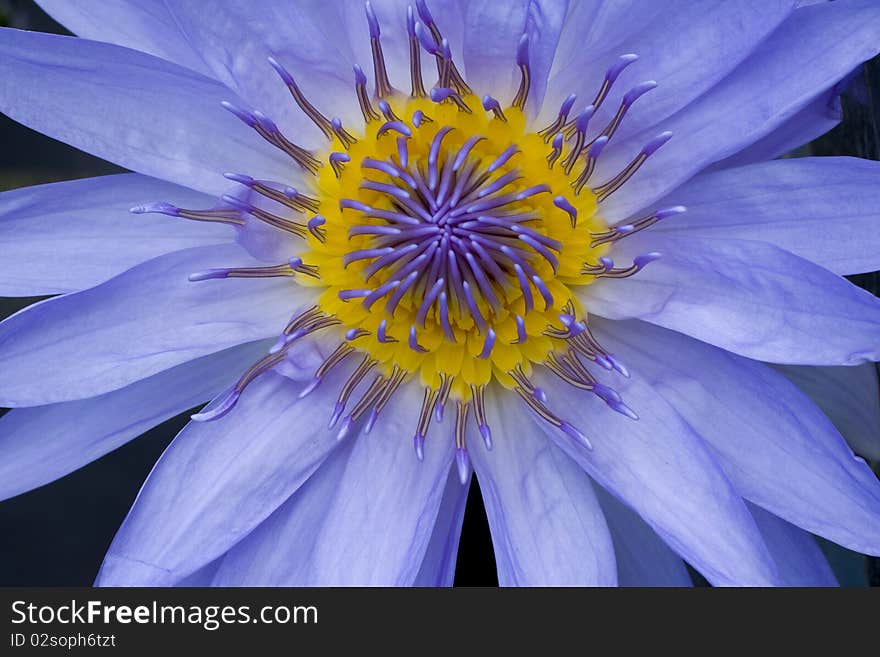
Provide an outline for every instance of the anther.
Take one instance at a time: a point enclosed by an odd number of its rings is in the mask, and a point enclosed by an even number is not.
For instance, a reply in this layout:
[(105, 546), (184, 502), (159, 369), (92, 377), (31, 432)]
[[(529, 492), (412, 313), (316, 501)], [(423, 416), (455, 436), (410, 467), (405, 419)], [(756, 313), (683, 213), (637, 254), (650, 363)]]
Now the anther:
[(366, 88), (367, 79), (363, 71), (357, 64), (353, 68), (355, 76), (356, 93), (361, 111), (366, 123), (382, 119), (381, 116), (376, 112), (371, 103)]
[(350, 157), (348, 154), (339, 152), (332, 152), (329, 157), (329, 162), (336, 178), (340, 178), (344, 168), (344, 164), (350, 161)]
[(270, 56), (267, 60), (288, 88), (295, 101), (300, 108), (322, 132), (328, 139), (332, 139), (335, 133), (331, 122), (318, 110), (309, 102), (298, 86), (290, 72), (278, 62), (275, 58)]
[(525, 107), (528, 98), (530, 87), (531, 75), (529, 63), (529, 38), (527, 34), (523, 34), (520, 39), (517, 48), (517, 54), (516, 61), (521, 73), (521, 79), (519, 87), (511, 104), (521, 110)]
[(319, 215), (316, 215), (309, 220), (307, 226), (308, 229), (311, 234), (322, 243), (326, 241), (326, 230), (319, 227), (326, 223), (325, 218)]
[(468, 114), (473, 113), (471, 109), (464, 101), (459, 93), (455, 89), (440, 87), (431, 88), (429, 95), (431, 100), (436, 103), (441, 103), (450, 100), (457, 106), (460, 111)]
[(421, 51), (419, 41), (415, 31), (416, 23), (413, 9), (411, 5), (407, 9), (407, 29), (409, 40), (409, 54), (411, 81), (411, 96), (415, 98), (424, 98), (427, 94), (423, 82), (421, 66)]
[(650, 156), (665, 144), (672, 137), (672, 133), (667, 131), (662, 133), (651, 140), (645, 145), (639, 153), (623, 170), (607, 182), (593, 189), (597, 197), (597, 202), (602, 202), (627, 182)]
[(506, 122), (507, 118), (504, 114), (499, 101), (488, 94), (482, 97), (482, 106), (485, 111), (492, 111), (495, 117), (500, 120)]
[(572, 107), (577, 98), (576, 94), (571, 94), (563, 101), (556, 119), (549, 125), (537, 133), (544, 138), (545, 143), (549, 142), (565, 125)]
[(548, 166), (552, 170), (556, 162), (562, 156), (565, 140), (564, 133), (559, 132), (553, 139), (552, 144), (552, 152), (547, 156)]
[(376, 96), (380, 98), (390, 95), (394, 92), (389, 80), (380, 38), (380, 28), (379, 23), (371, 4), (369, 0), (365, 1), (365, 11), (369, 27), (376, 90)]
[(478, 428), (487, 450), (492, 451), (493, 445), (491, 430), (488, 424), (485, 409), (485, 403), (484, 399), (485, 385), (478, 385), (470, 384), (471, 396)]

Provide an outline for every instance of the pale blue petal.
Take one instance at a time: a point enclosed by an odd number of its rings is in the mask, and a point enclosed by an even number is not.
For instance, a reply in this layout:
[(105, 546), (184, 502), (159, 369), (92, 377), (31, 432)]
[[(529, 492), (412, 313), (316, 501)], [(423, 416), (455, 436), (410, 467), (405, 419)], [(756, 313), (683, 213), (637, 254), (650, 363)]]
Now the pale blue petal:
[(501, 586), (614, 586), (617, 582), (617, 571), (610, 534), (590, 480), (582, 469), (530, 422), (526, 406), (513, 394), (498, 387), (487, 394), (487, 416), (494, 438), (494, 448), (489, 452), (476, 432), (469, 437), (468, 446), (483, 496), (498, 568), (498, 581)]
[(413, 586), (448, 587), (453, 586), (460, 538), (471, 477), (463, 486), (457, 472), (454, 468), (449, 474), (434, 529), (420, 569)]
[(692, 582), (685, 565), (681, 558), (667, 546), (659, 536), (640, 518), (638, 514), (615, 498), (601, 486), (595, 485), (595, 491), (605, 516), (613, 541), (618, 573), (618, 585), (624, 587), (691, 587)]
[(0, 499), (6, 499), (50, 482), (71, 472), (115, 449), (162, 422), (211, 399), (225, 389), (247, 368), (266, 353), (272, 342), (263, 341), (239, 346), (183, 364), (104, 395), (77, 401), (10, 410), (0, 420)]
[(96, 582), (98, 586), (165, 586), (174, 584), (220, 556), (248, 534), (304, 483), (337, 444), (335, 433), (326, 429), (335, 391), (329, 386), (303, 402), (296, 399), (301, 386), (282, 376), (269, 371), (250, 384), (231, 413), (213, 423), (190, 422), (172, 442), (154, 468), (109, 549)]
[[(863, 461), (854, 458), (850, 449), (826, 416), (790, 382), (761, 363), (745, 359), (670, 331), (637, 322), (594, 322), (599, 340), (645, 379), (709, 445), (736, 488), (744, 497), (799, 526), (862, 553), (880, 554), (880, 483)], [(628, 402), (640, 415), (642, 410), (633, 402)]]
[[(359, 39), (369, 52), (369, 35), (362, 1), (346, 12), (343, 3), (318, 0), (299, 0), (295, 2), (278, 2), (274, 0), (228, 0), (206, 12), (203, 0), (178, 0), (171, 6), (175, 21), (186, 34), (190, 44), (211, 70), (211, 74), (256, 108), (266, 113), (296, 142), (308, 147), (326, 147), (328, 142), (295, 103), (283, 81), (268, 63), (268, 57), (273, 57), (292, 74), (308, 100), (328, 117), (339, 116), (346, 125), (363, 125), (363, 120), (355, 98), (352, 64), (358, 63), (366, 70), (371, 70), (370, 58), (359, 60), (354, 56), (348, 35), (341, 31), (340, 21), (350, 19), (357, 22)], [(388, 24), (389, 35), (405, 26), (405, 6), (393, 27)]]
[(588, 451), (567, 435), (533, 414), (528, 415), (595, 480), (636, 511), (666, 543), (715, 585), (772, 585), (776, 583), (775, 566), (742, 499), (702, 440), (640, 374), (636, 368), (631, 368), (631, 379), (609, 375), (603, 371), (594, 373), (599, 381), (618, 390), (624, 401), (639, 414), (640, 419), (635, 421), (611, 410), (594, 395), (570, 386), (549, 374), (539, 371), (534, 376), (537, 385), (546, 391), (549, 408), (584, 433), (592, 443), (593, 449)]
[(669, 0), (662, 2), (607, 0), (603, 2), (576, 3), (566, 24), (553, 70), (542, 122), (551, 120), (563, 99), (571, 93), (579, 95), (578, 105), (583, 108), (595, 97), (606, 71), (621, 55), (635, 53), (640, 59), (621, 74), (593, 122), (593, 126), (604, 126), (616, 111), (625, 93), (636, 84), (650, 80), (658, 81), (658, 87), (638, 100), (619, 128), (614, 140), (623, 140), (662, 121), (704, 93), (731, 71), (791, 13), (793, 3), (789, 0), (740, 0), (736, 2), (717, 1)]
[(769, 549), (774, 558), (778, 568), (782, 587), (837, 587), (838, 583), (826, 559), (815, 540), (810, 534), (766, 511), (750, 503), (749, 507)]
[(817, 367), (778, 365), (773, 367), (798, 386), (832, 421), (854, 452), (872, 461), (880, 461), (880, 390), (877, 367), (873, 362), (849, 367), (838, 366)]
[(83, 38), (108, 42), (145, 52), (210, 76), (210, 69), (189, 44), (186, 35), (175, 20), (173, 4), (162, 0), (103, 0), (99, 3), (92, 0), (37, 0), (38, 4), (51, 16), (73, 33)]
[(133, 50), (83, 39), (2, 28), (0, 32), (0, 111), (28, 127), (134, 171), (216, 195), (228, 191), (229, 183), (221, 174), (230, 171), (243, 171), (257, 178), (286, 181), (299, 172), (291, 160), (262, 140), (256, 133), (219, 105), (224, 100), (245, 106), (228, 87), (188, 69)]
[(756, 240), (770, 243), (840, 274), (847, 275), (880, 269), (880, 162), (848, 157), (809, 157), (773, 161), (699, 175), (660, 202), (660, 206), (685, 205), (688, 211), (656, 226), (655, 230), (679, 236)]
[(311, 481), (266, 522), (227, 555), (214, 582), (220, 585), (375, 586), (405, 586), (414, 584), (431, 539), (452, 462), (452, 444), (449, 422), (444, 429), (436, 426), (425, 449), (424, 462), (416, 460), (410, 437), (417, 423), (422, 390), (410, 384), (395, 395), (370, 433), (345, 439), (353, 443), (345, 455), (336, 456), (327, 465), (334, 471), (325, 474), (323, 466), (315, 476), (314, 486)]
[(0, 250), (4, 254), (0, 264), (0, 296), (36, 296), (70, 292), (92, 287), (144, 261), (177, 250), (206, 245), (232, 242), (235, 236), (229, 226), (190, 221), (159, 215), (131, 215), (130, 208), (146, 201), (163, 200), (190, 208), (211, 207), (215, 201), (210, 197), (188, 189), (136, 174), (121, 174), (17, 189), (0, 194)]
[(770, 244), (757, 241), (687, 237), (649, 231), (624, 241), (610, 253), (619, 263), (628, 262), (639, 253), (662, 252), (662, 257), (628, 279), (603, 279), (582, 289), (581, 298), (590, 312), (612, 319), (637, 318), (684, 333), (722, 348), (758, 360), (795, 364), (856, 364), (870, 360), (880, 360), (880, 299), (821, 267)]
[(32, 406), (90, 397), (112, 391), (184, 362), (246, 342), (276, 336), (284, 327), (292, 313), (310, 300), (314, 293), (286, 278), (262, 279), (230, 279), (189, 282), (189, 273), (222, 266), (251, 266), (255, 263), (237, 244), (192, 248), (152, 259), (95, 288), (34, 304), (0, 323), (0, 358), (4, 369), (0, 387), (0, 406)]
[(469, 436), (468, 447), (480, 485), (494, 545), (499, 582), (503, 586), (615, 586), (616, 568), (611, 537), (590, 481), (581, 468), (530, 422), (528, 409), (511, 393), (499, 388), (490, 390), (486, 400), (488, 420), (493, 432), (494, 448), (489, 452), (476, 432)]
[(739, 152), (711, 166), (710, 170), (736, 167), (774, 159), (810, 142), (826, 133), (839, 124), (843, 117), (843, 112), (840, 97), (842, 83), (838, 83), (831, 90), (821, 94), (793, 116), (769, 134)]
[(467, 3), (464, 19), (464, 63), (467, 82), (481, 94), (490, 94), (501, 102), (503, 106), (511, 102), (519, 85), (521, 74), (516, 64), (518, 44), (524, 33), (528, 35), (528, 49), (531, 80), (527, 109), (530, 114), (537, 114), (541, 107), (551, 66), (554, 60), (558, 41), (564, 25), (569, 4), (568, 0), (524, 0), (517, 2), (502, 3), (492, 0), (472, 0)]
[(647, 141), (662, 131), (672, 131), (673, 139), (651, 157), (626, 185), (603, 204), (603, 214), (613, 220), (622, 219), (657, 200), (707, 166), (734, 154), (772, 132), (810, 103), (821, 91), (829, 88), (880, 50), (880, 6), (873, 0), (841, 0), (798, 9), (734, 71), (710, 90), (670, 118), (629, 138), (619, 141), (603, 151), (594, 179), (599, 184), (617, 173), (635, 156)]

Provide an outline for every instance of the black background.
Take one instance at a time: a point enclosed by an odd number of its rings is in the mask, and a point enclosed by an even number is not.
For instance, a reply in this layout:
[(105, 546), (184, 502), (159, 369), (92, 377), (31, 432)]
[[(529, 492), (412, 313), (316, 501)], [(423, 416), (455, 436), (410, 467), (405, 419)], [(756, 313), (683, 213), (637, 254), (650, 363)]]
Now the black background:
[[(0, 503), (0, 586), (90, 586), (106, 550), (153, 463), (187, 420), (189, 411), (162, 424), (105, 457), (49, 485)], [(121, 169), (19, 125), (0, 114), (0, 190), (60, 180), (114, 173)], [(875, 59), (858, 75), (857, 91), (844, 97), (845, 120), (841, 126), (804, 149), (803, 154), (845, 154), (880, 159), (878, 124), (880, 92), (880, 59)], [(469, 494), (455, 582), (458, 586), (497, 586), (491, 539), (475, 479)], [(880, 583), (879, 562), (822, 542), (842, 584), (853, 586)], [(67, 33), (29, 0), (0, 0), (0, 25), (58, 33)], [(35, 301), (31, 299), (0, 299), (0, 319)], [(851, 278), (876, 294), (880, 289), (880, 278), (876, 272)]]

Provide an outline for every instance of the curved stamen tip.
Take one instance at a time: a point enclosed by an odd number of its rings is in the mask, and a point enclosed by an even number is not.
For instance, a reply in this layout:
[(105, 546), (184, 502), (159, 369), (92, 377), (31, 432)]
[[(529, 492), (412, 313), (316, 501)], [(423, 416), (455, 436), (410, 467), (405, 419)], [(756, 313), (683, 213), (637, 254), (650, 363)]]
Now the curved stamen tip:
[(593, 446), (590, 440), (580, 431), (575, 427), (567, 422), (563, 421), (559, 428), (565, 433), (575, 440), (579, 444), (589, 450), (593, 450)]
[(253, 186), (256, 182), (255, 179), (250, 176), (243, 174), (228, 172), (223, 174), (226, 179), (242, 184), (249, 187)]
[(431, 89), (429, 93), (431, 100), (437, 103), (443, 102), (452, 96), (457, 95), (454, 89), (440, 87), (436, 87)]
[(290, 72), (272, 56), (268, 56), (267, 60), (270, 65), (276, 72), (285, 84), (291, 86), (295, 85), (295, 81)]
[(638, 420), (639, 416), (629, 407), (621, 401), (611, 401), (613, 402), (608, 402), (608, 406), (617, 412), (633, 420)]
[(352, 67), (355, 75), (355, 81), (357, 85), (366, 85), (367, 81), (366, 75), (363, 70), (359, 65), (356, 64)]
[(525, 32), (521, 37), (518, 43), (516, 61), (517, 65), (521, 67), (527, 67), (529, 64), (529, 35)]
[(220, 103), (222, 107), (233, 114), (247, 125), (253, 127), (258, 124), (258, 120), (254, 113), (243, 109), (225, 100)]
[(654, 215), (654, 218), (661, 220), (671, 216), (684, 213), (687, 211), (687, 207), (679, 205), (657, 211)]
[(342, 401), (338, 401), (335, 406), (332, 414), (328, 423), (328, 428), (331, 429), (336, 425), (344, 410), (345, 405)]
[(577, 98), (577, 94), (570, 94), (563, 102), (560, 107), (560, 115), (567, 116), (571, 110)]
[(416, 0), (416, 7), (420, 18), (429, 26), (433, 24), (434, 20), (432, 15), (427, 5), (425, 0)]
[(657, 87), (658, 85), (656, 81), (651, 80), (640, 83), (628, 91), (624, 96), (622, 101), (624, 105), (631, 105), (641, 96)]
[(307, 396), (317, 388), (320, 384), (322, 380), (320, 377), (315, 377), (300, 391), (298, 395), (298, 399), (301, 399)]
[(337, 441), (341, 441), (346, 438), (350, 431), (353, 425), (353, 418), (349, 415), (344, 419), (342, 424), (338, 432), (336, 437)]
[(180, 216), (180, 209), (170, 203), (164, 202), (151, 202), (130, 208), (130, 213), (135, 214), (155, 213), (164, 214), (170, 216)]
[(585, 132), (592, 117), (595, 111), (595, 107), (592, 105), (588, 105), (576, 119), (576, 127), (578, 131)]
[(628, 370), (624, 364), (612, 354), (608, 353), (607, 356), (613, 367), (613, 369), (626, 378), (630, 378), (630, 374)]
[(598, 158), (609, 141), (609, 137), (606, 135), (598, 136), (590, 147), (588, 151), (589, 156), (594, 159)]
[(496, 99), (489, 95), (484, 95), (482, 98), (482, 106), (485, 111), (492, 111), (497, 109), (501, 109), (500, 102)]
[(613, 83), (623, 70), (632, 63), (639, 59), (638, 55), (631, 53), (620, 56), (615, 64), (607, 71), (606, 76), (607, 80)]
[(199, 422), (206, 422), (215, 420), (220, 418), (227, 414), (236, 405), (241, 393), (233, 389), (213, 408), (207, 408), (198, 413), (192, 415), (191, 420)]
[(479, 425), (479, 430), (482, 437), (487, 450), (491, 451), (493, 447), (493, 442), (490, 425), (485, 424)]
[(379, 39), (380, 35), (380, 26), (377, 17), (370, 1), (368, 0), (365, 3), (365, 11), (371, 38)]
[(364, 425), (363, 430), (363, 434), (369, 434), (372, 430), (378, 417), (378, 412), (374, 407), (370, 412), (370, 413)]
[(465, 485), (470, 477), (470, 460), (466, 448), (457, 448), (456, 451), (455, 458), (460, 484)]
[(188, 282), (196, 282), (213, 279), (225, 278), (228, 270), (224, 269), (211, 269), (192, 273), (188, 277)]
[(415, 453), (417, 458), (420, 462), (424, 460), (424, 450), (425, 436), (418, 433), (413, 436), (413, 444)]
[(650, 252), (634, 257), (633, 263), (638, 269), (642, 269), (648, 264), (657, 260), (661, 258), (662, 254), (658, 252)]
[(654, 153), (672, 138), (673, 132), (667, 131), (658, 135), (652, 139), (643, 147), (642, 152), (646, 156)]
[(430, 54), (435, 55), (441, 52), (438, 45), (431, 34), (425, 29), (421, 23), (416, 23), (414, 29), (415, 35), (422, 47)]

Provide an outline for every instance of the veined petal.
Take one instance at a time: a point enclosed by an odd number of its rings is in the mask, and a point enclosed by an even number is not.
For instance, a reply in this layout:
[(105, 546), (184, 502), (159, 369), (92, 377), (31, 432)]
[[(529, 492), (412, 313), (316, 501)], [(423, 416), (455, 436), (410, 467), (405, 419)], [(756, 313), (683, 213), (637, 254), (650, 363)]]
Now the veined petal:
[(301, 386), (271, 371), (257, 378), (246, 388), (234, 410), (217, 422), (189, 423), (172, 442), (154, 468), (109, 549), (96, 582), (98, 586), (167, 586), (175, 583), (222, 555), (248, 534), (304, 483), (337, 444), (335, 433), (325, 429), (331, 408), (333, 385), (322, 388), (306, 401), (296, 400)]
[(596, 171), (596, 180), (602, 182), (620, 171), (648, 140), (662, 131), (672, 131), (674, 138), (649, 159), (627, 184), (625, 190), (611, 196), (603, 205), (603, 213), (611, 220), (623, 219), (660, 198), (710, 164), (730, 156), (762, 138), (783, 124), (812, 101), (821, 91), (829, 88), (880, 50), (880, 6), (872, 0), (840, 0), (800, 8), (760, 45), (731, 74), (685, 108), (661, 123), (605, 149)]
[(649, 383), (710, 446), (735, 487), (745, 498), (799, 526), (861, 553), (880, 554), (880, 483), (863, 461), (857, 460), (830, 421), (791, 382), (762, 364), (737, 356), (670, 331), (637, 322), (605, 322), (596, 320), (595, 329), (603, 343)]
[[(621, 140), (656, 125), (706, 92), (739, 64), (790, 15), (794, 4), (791, 0), (749, 0), (734, 2), (718, 1), (667, 0), (661, 3), (624, 0), (607, 0), (603, 2), (575, 2), (560, 41), (558, 58), (554, 65), (542, 122), (551, 120), (562, 100), (571, 93), (577, 93), (582, 106), (589, 104), (600, 87), (605, 72), (620, 56), (631, 53), (638, 55), (640, 59), (621, 74), (594, 120), (594, 125), (604, 125), (615, 113), (625, 93), (636, 84), (649, 80), (658, 81), (658, 87), (637, 101), (615, 135), (615, 140)], [(595, 14), (586, 15), (592, 7)]]
[(115, 390), (179, 364), (241, 343), (276, 336), (294, 311), (311, 299), (312, 292), (287, 279), (230, 279), (189, 282), (189, 274), (214, 267), (243, 265), (254, 262), (237, 244), (186, 249), (150, 260), (95, 288), (34, 304), (0, 323), (0, 358), (4, 365), (0, 406), (31, 406), (85, 398)]
[(692, 582), (685, 565), (681, 558), (667, 546), (659, 536), (640, 518), (638, 514), (615, 498), (600, 485), (594, 485), (595, 493), (599, 501), (611, 534), (617, 566), (618, 585), (624, 587), (691, 587)]
[(831, 420), (852, 449), (858, 454), (872, 461), (880, 461), (880, 386), (878, 382), (877, 366), (872, 363), (866, 363), (858, 366), (844, 367), (817, 367), (777, 365), (773, 368), (798, 386)]
[[(340, 37), (341, 3), (329, 3), (318, 0), (299, 0), (295, 2), (279, 2), (275, 0), (227, 0), (206, 12), (202, 0), (175, 0), (171, 10), (176, 22), (186, 34), (189, 44), (210, 69), (212, 75), (255, 107), (267, 113), (298, 144), (309, 147), (324, 147), (328, 144), (308, 118), (295, 104), (286, 86), (267, 61), (271, 56), (294, 75), (297, 83), (312, 103), (328, 116), (339, 115), (346, 125), (360, 125), (363, 121), (353, 94), (352, 64), (359, 63), (367, 69), (370, 59), (355, 60), (349, 38)], [(357, 35), (369, 50), (369, 37), (363, 1), (350, 9), (359, 29)], [(401, 32), (405, 19), (405, 7), (401, 7), (392, 31), (390, 24), (388, 32)]]
[(167, 419), (207, 401), (225, 389), (245, 370), (268, 350), (272, 342), (263, 341), (239, 346), (186, 363), (106, 394), (82, 400), (11, 410), (0, 419), (0, 499), (6, 499), (53, 481), (85, 465), (122, 445)]
[(135, 49), (181, 65), (203, 74), (210, 75), (210, 69), (189, 44), (187, 37), (176, 21), (171, 4), (162, 0), (104, 0), (98, 4), (92, 0), (36, 0), (38, 4), (53, 18), (75, 34), (83, 38), (111, 43)]
[(766, 162), (699, 175), (661, 201), (661, 206), (684, 205), (689, 211), (651, 229), (675, 237), (728, 238), (768, 242), (840, 274), (847, 275), (880, 269), (880, 163), (851, 157), (806, 157)]
[(580, 467), (530, 423), (527, 408), (509, 392), (495, 389), (487, 398), (489, 422), (493, 430), (494, 448), (489, 452), (478, 434), (469, 438), (468, 447), (480, 485), (492, 535), (499, 580), (501, 586), (614, 586), (617, 580), (613, 546), (603, 514), (589, 480)]
[(709, 170), (732, 168), (774, 159), (810, 142), (826, 133), (839, 124), (843, 117), (840, 95), (847, 79), (845, 79), (828, 90), (822, 93), (793, 116), (767, 135), (739, 152), (712, 165)]
[(549, 73), (554, 60), (558, 41), (564, 25), (569, 4), (568, 0), (524, 0), (519, 2), (501, 3), (491, 0), (471, 0), (466, 6), (464, 21), (464, 37), (463, 48), (466, 77), (480, 93), (487, 93), (499, 99), (503, 104), (513, 98), (520, 80), (520, 71), (510, 63), (516, 62), (518, 42), (524, 34), (528, 36), (528, 50), (531, 81), (527, 110), (534, 115), (541, 109)]
[(640, 253), (659, 250), (664, 256), (631, 278), (620, 280), (601, 280), (583, 289), (582, 300), (592, 313), (612, 319), (638, 318), (670, 328), (747, 357), (765, 361), (795, 364), (856, 364), (870, 360), (880, 360), (880, 299), (821, 267), (770, 244), (746, 240), (681, 237), (667, 232), (634, 236), (612, 252), (622, 262)]
[(616, 389), (630, 407), (636, 410), (641, 419), (635, 421), (612, 411), (595, 396), (561, 382), (551, 375), (538, 371), (532, 378), (548, 395), (548, 406), (585, 434), (593, 444), (593, 450), (586, 450), (565, 434), (531, 413), (530, 418), (595, 480), (638, 513), (662, 539), (715, 585), (775, 585), (777, 581), (774, 564), (742, 499), (703, 442), (675, 411), (634, 368), (628, 380), (597, 371), (596, 379)]
[(749, 508), (777, 565), (782, 586), (791, 587), (838, 587), (837, 580), (819, 546), (810, 534), (757, 506), (749, 504)]
[(419, 571), (434, 529), (452, 461), (452, 441), (445, 435), (426, 445), (424, 462), (416, 460), (408, 436), (417, 419), (421, 392), (416, 385), (401, 388), (380, 416), (377, 424), (369, 434), (348, 438), (352, 443), (345, 455), (335, 456), (327, 463), (332, 472), (324, 473), (324, 467), (274, 515), (227, 555), (214, 582), (220, 585), (284, 584), (301, 586), (372, 585), (412, 585)]
[(144, 261), (173, 251), (192, 247), (232, 242), (235, 236), (230, 227), (182, 220), (160, 215), (131, 215), (128, 209), (142, 202), (161, 199), (186, 207), (210, 207), (216, 200), (197, 192), (138, 174), (121, 174), (17, 189), (0, 194), (0, 249), (4, 253), (0, 265), (0, 296), (35, 296), (71, 292), (92, 287)]
[(414, 586), (449, 587), (453, 586), (458, 551), (471, 477), (463, 486), (457, 471), (453, 469), (449, 474), (434, 529), (418, 574), (413, 582)]
[(0, 110), (16, 121), (56, 139), (143, 174), (180, 184), (217, 196), (230, 188), (223, 172), (245, 170), (253, 177), (287, 181), (297, 168), (287, 158), (254, 135), (253, 131), (220, 106), (222, 100), (244, 105), (225, 85), (177, 65), (128, 48), (77, 38), (0, 28)]

